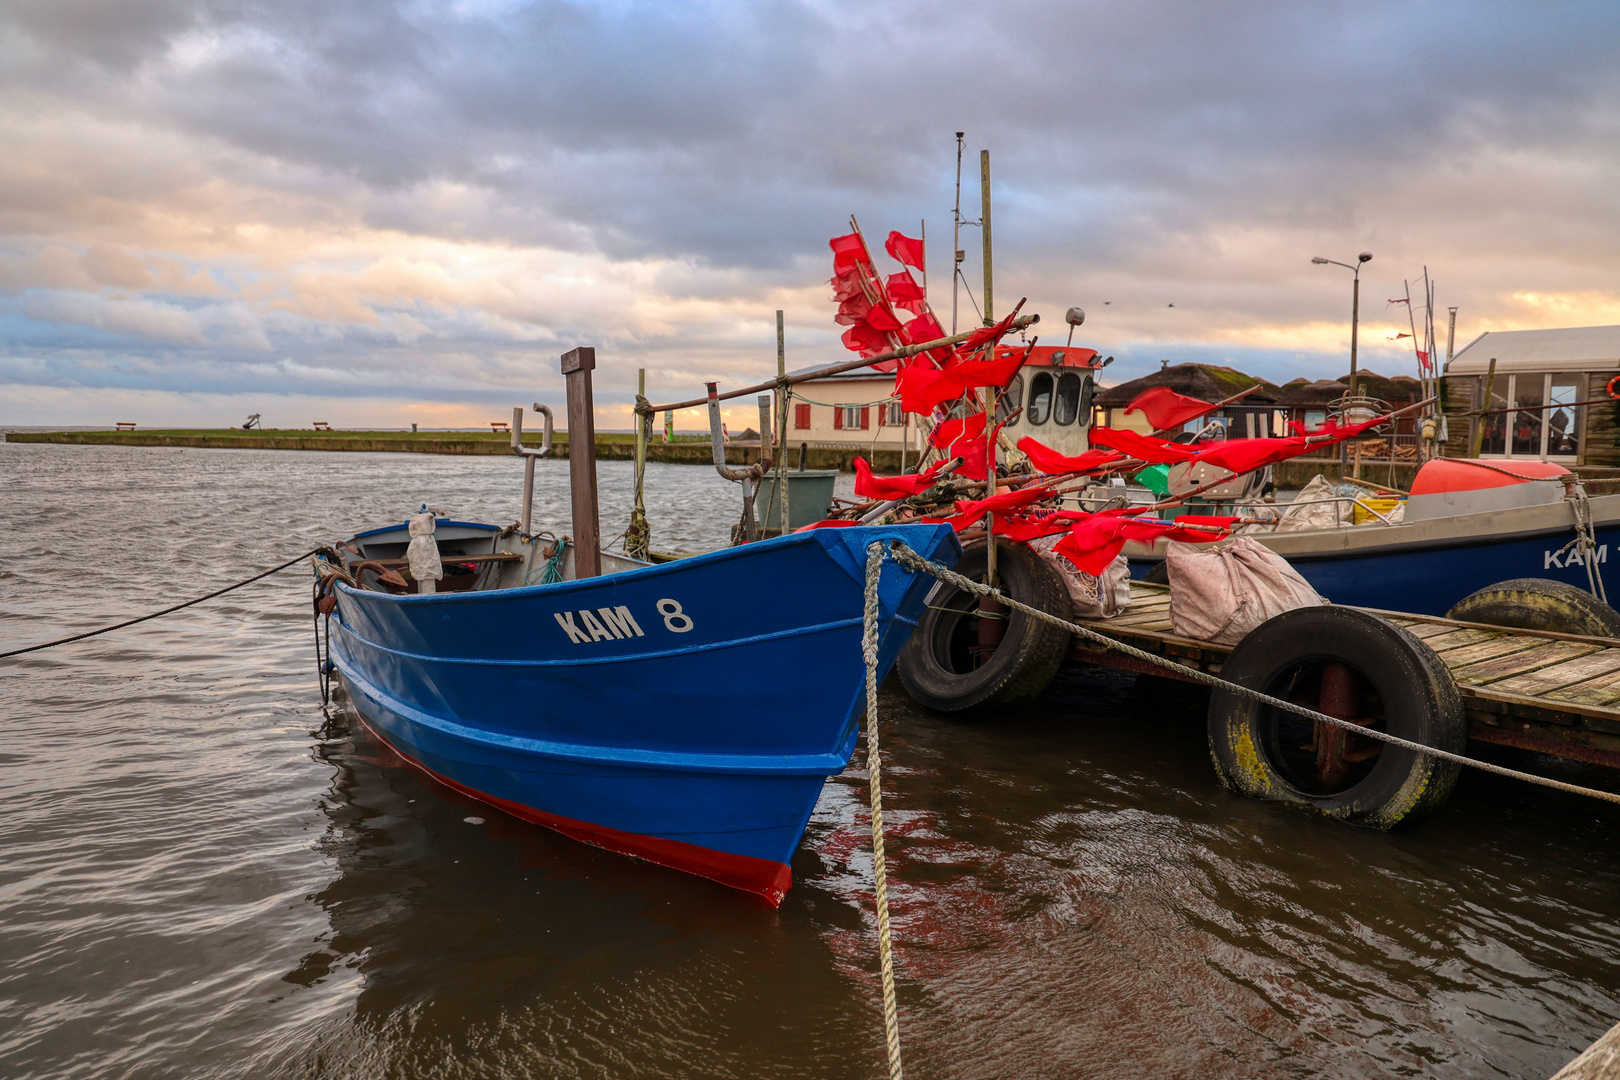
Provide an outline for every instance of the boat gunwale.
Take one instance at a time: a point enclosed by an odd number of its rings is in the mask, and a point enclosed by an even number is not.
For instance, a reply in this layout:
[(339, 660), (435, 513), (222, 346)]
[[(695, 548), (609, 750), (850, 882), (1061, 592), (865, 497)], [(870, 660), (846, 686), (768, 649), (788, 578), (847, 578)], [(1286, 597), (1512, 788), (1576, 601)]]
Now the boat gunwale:
[[(648, 565), (583, 579), (473, 591), (423, 594), (394, 594), (358, 588), (340, 580), (336, 583), (339, 591), (372, 601), (400, 604), (444, 604), (485, 602), (495, 598), (528, 597), (548, 591), (558, 594), (593, 588), (605, 582), (615, 582), (633, 575), (651, 576), (678, 573), (690, 568), (756, 554), (764, 544), (785, 548), (814, 545), (837, 563), (837, 557), (831, 545), (813, 534), (829, 530), (813, 530), (809, 532), (794, 533), (689, 556), (671, 562)], [(861, 527), (878, 533), (898, 529), (915, 529), (938, 530), (941, 526), (930, 523), (909, 524)], [(903, 573), (916, 573), (900, 567)], [(831, 530), (840, 534), (848, 530)], [(904, 540), (903, 535), (891, 538)]]

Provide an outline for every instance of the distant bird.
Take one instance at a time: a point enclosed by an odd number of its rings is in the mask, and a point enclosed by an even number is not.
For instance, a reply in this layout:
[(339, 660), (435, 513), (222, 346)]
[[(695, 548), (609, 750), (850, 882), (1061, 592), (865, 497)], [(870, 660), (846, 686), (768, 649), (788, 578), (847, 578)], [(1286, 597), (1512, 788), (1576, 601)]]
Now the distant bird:
[(1172, 308), (1174, 308), (1175, 305), (1173, 303), (1169, 303), (1168, 305), (1167, 303), (1167, 307)]
[(1111, 301), (1104, 300), (1105, 306), (1111, 305)]

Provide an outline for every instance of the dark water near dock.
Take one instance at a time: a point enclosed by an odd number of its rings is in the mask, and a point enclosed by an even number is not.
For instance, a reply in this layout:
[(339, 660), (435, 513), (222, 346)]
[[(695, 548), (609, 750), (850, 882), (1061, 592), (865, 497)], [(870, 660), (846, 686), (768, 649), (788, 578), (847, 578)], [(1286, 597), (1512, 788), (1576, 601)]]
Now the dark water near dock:
[[(885, 1076), (870, 909), (864, 774), (854, 769), (829, 783), (794, 865), (795, 888), (776, 912), (711, 884), (584, 847), (429, 785), (321, 711), (314, 677), (307, 577), (300, 569), (171, 618), (1, 664), (7, 733), (0, 747), (0, 1077), (872, 1077)], [(884, 696), (892, 897), (907, 1065), (915, 1077), (1531, 1077), (1549, 1075), (1620, 1017), (1620, 815), (1614, 808), (1471, 773), (1436, 821), (1395, 836), (1363, 832), (1227, 795), (1212, 778), (1197, 704), (1080, 669), (1065, 672), (1040, 708), (990, 724), (923, 715), (895, 693)], [(352, 530), (395, 519), (424, 501), (460, 517), (508, 522), (516, 515), (522, 465), (504, 458), (0, 445), (0, 649), (94, 627), (195, 596)], [(647, 485), (655, 546), (691, 549), (719, 544), (735, 515), (738, 491), (705, 468), (661, 466)], [(616, 534), (628, 514), (629, 467), (602, 464), (604, 533)], [(536, 521), (566, 520), (566, 464), (541, 464)], [(1605, 787), (1612, 775), (1571, 770)]]

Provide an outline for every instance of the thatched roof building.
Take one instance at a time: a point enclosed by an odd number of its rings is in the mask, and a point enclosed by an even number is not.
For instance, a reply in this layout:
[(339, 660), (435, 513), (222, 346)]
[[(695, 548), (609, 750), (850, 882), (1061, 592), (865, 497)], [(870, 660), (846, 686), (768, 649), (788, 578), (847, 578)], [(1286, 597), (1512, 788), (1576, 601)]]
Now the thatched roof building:
[(1155, 387), (1165, 387), (1179, 394), (1211, 403), (1224, 400), (1252, 387), (1258, 387), (1250, 395), (1193, 424), (1200, 427), (1213, 421), (1225, 423), (1232, 437), (1255, 437), (1273, 434), (1272, 408), (1282, 389), (1273, 384), (1226, 366), (1191, 363), (1172, 365), (1166, 364), (1161, 370), (1137, 379), (1098, 391), (1093, 400), (1098, 424), (1146, 432), (1151, 427), (1140, 412), (1127, 414), (1123, 410), (1143, 391)]

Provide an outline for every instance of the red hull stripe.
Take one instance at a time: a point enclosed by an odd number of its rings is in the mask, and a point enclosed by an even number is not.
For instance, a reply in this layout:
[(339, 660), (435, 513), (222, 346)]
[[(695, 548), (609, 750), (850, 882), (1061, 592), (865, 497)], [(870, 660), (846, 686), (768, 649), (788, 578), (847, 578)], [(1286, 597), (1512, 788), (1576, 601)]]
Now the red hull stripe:
[(588, 844), (698, 876), (762, 897), (775, 908), (791, 886), (791, 867), (771, 860), (722, 852), (681, 841), (630, 833), (550, 813), (478, 791), (432, 770), (401, 750), (362, 718), (368, 731), (408, 764), (455, 791), (499, 809), (515, 817), (542, 826)]

